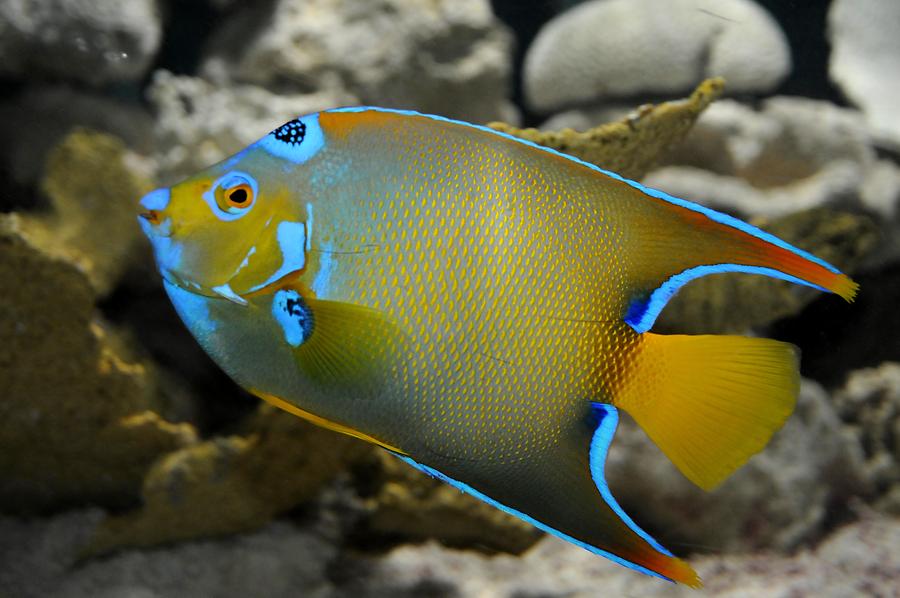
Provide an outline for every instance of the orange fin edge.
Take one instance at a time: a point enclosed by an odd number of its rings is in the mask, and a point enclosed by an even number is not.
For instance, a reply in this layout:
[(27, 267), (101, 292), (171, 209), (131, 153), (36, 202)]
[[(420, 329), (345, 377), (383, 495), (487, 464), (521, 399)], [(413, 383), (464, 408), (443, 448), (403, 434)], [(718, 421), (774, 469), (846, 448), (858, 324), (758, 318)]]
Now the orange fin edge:
[(404, 451), (396, 447), (355, 429), (319, 416), (302, 409), (279, 397), (256, 389), (248, 389), (252, 394), (276, 407), (321, 427), (360, 439), (404, 456)]

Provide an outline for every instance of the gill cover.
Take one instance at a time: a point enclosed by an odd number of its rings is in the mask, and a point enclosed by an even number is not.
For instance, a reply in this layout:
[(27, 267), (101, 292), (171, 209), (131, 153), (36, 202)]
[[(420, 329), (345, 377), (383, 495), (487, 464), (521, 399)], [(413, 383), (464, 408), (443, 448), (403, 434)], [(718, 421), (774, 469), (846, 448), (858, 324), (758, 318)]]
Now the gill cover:
[[(241, 305), (246, 304), (246, 296), (296, 276), (306, 266), (306, 253), (310, 246), (310, 218), (308, 212), (295, 197), (304, 176), (291, 177), (292, 170), (305, 163), (324, 146), (324, 138), (315, 114), (285, 123), (238, 154), (200, 173), (169, 189), (159, 189), (145, 196), (141, 203), (146, 210), (141, 220), (144, 230), (153, 243), (158, 265), (167, 280), (189, 290), (210, 296), (218, 296)], [(266, 176), (271, 172), (277, 172), (279, 176)]]

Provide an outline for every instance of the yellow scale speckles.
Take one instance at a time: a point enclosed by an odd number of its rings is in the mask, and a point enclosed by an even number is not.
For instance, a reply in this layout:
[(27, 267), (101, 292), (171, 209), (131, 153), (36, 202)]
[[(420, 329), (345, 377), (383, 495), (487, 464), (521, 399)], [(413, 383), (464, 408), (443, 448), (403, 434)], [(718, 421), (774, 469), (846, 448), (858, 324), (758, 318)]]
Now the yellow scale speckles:
[[(643, 313), (630, 307), (677, 275), (710, 265), (739, 271), (754, 268), (853, 298), (857, 284), (833, 268), (728, 217), (660, 197), (576, 162), (480, 129), (435, 118), (367, 109), (323, 112), (288, 124), (240, 154), (166, 192), (159, 190), (142, 200), (145, 232), (150, 236), (173, 303), (198, 340), (237, 382), (298, 415), (396, 450), (409, 463), (439, 474), (581, 545), (682, 583), (698, 585), (696, 574), (624, 518), (588, 460), (614, 427), (609, 407), (592, 408), (590, 401), (612, 404), (629, 412), (687, 477), (703, 488), (713, 488), (762, 446), (793, 409), (799, 382), (796, 353), (782, 342), (736, 337), (661, 336), (647, 332), (662, 305), (655, 294)], [(247, 181), (251, 202), (226, 212), (218, 199), (231, 179)], [(285, 130), (307, 136), (283, 147)], [(218, 184), (215, 197), (197, 197)], [(223, 275), (243, 269), (223, 286)]]
[[(365, 221), (341, 229), (358, 231), (351, 243), (376, 248), (354, 263), (367, 270), (366, 276), (347, 274), (348, 298), (389, 314), (405, 334), (402, 349), (393, 345), (397, 339), (387, 339), (386, 354), (407, 354), (407, 361), (396, 369), (397, 392), (408, 399), (410, 424), (429, 429), (423, 435), (458, 456), (510, 462), (555, 443), (564, 424), (577, 414), (569, 401), (602, 399), (610, 376), (620, 375), (619, 366), (599, 362), (596, 356), (606, 354), (599, 350), (597, 319), (612, 309), (601, 288), (625, 277), (616, 260), (607, 259), (618, 241), (600, 202), (572, 199), (572, 184), (557, 179), (528, 155), (506, 155), (472, 139), (415, 138), (414, 132), (399, 132), (397, 164), (405, 165), (389, 175), (379, 174), (380, 187), (366, 186), (357, 199)], [(503, 442), (475, 442), (489, 434)], [(575, 189), (587, 196), (596, 195), (596, 188)]]

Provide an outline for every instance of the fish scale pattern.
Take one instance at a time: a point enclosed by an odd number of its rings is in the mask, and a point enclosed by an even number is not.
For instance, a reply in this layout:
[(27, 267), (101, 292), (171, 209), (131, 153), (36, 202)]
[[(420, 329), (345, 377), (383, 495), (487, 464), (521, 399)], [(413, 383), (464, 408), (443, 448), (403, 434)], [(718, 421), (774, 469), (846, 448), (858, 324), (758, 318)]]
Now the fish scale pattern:
[[(395, 158), (386, 172), (368, 171), (357, 189), (337, 201), (335, 225), (349, 237), (348, 247), (375, 247), (355, 262), (358, 269), (344, 276), (343, 300), (386, 312), (405, 334), (404, 339), (388, 338), (380, 349), (390, 354), (397, 412), (403, 412), (416, 426), (415, 442), (428, 442), (426, 450), (463, 459), (486, 459), (507, 464), (549, 450), (572, 419), (582, 416), (590, 401), (605, 398), (609, 375), (622, 375), (638, 339), (621, 321), (621, 304), (603, 289), (624, 281), (623, 261), (610, 257), (622, 244), (623, 228), (593, 188), (578, 187), (578, 180), (554, 173), (518, 147), (479, 135), (442, 134), (440, 122), (428, 127), (393, 131)], [(358, 143), (364, 144), (366, 134), (385, 136), (384, 128), (368, 132), (360, 126)]]

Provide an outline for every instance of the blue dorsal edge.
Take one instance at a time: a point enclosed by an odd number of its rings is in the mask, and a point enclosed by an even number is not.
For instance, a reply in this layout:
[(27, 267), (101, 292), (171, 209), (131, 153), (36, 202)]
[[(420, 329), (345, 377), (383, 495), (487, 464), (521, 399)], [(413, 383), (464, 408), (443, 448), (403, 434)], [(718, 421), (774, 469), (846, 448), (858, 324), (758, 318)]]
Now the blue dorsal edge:
[[(646, 532), (636, 525), (620, 506), (612, 495), (606, 483), (604, 472), (608, 449), (618, 423), (618, 413), (614, 406), (598, 403), (591, 403), (599, 419), (598, 426), (591, 440), (589, 458), (591, 476), (602, 499), (629, 528), (648, 543), (654, 549), (667, 556), (674, 556)], [(602, 549), (577, 539), (533, 518), (529, 515), (501, 503), (465, 483), (450, 477), (405, 455), (391, 453), (413, 467), (474, 497), (492, 506), (521, 519), (543, 531), (635, 571), (672, 582), (670, 578)]]
[[(441, 116), (420, 113), (416, 111), (365, 106), (329, 109), (324, 112), (345, 113), (357, 113), (371, 111), (426, 118), (474, 129), (534, 148), (571, 161), (616, 180), (627, 184), (647, 195), (702, 214), (716, 222), (734, 228), (807, 259), (835, 273), (839, 273), (838, 269), (817, 257), (782, 240), (777, 237), (739, 219), (696, 203), (675, 197), (661, 191), (650, 188), (573, 156), (491, 128)], [(636, 332), (641, 333), (650, 329), (667, 302), (685, 284), (699, 277), (714, 273), (736, 272), (765, 275), (812, 287), (827, 292), (831, 291), (775, 269), (726, 263), (699, 266), (676, 273), (651, 292), (648, 298), (635, 300), (629, 307), (625, 320)]]

